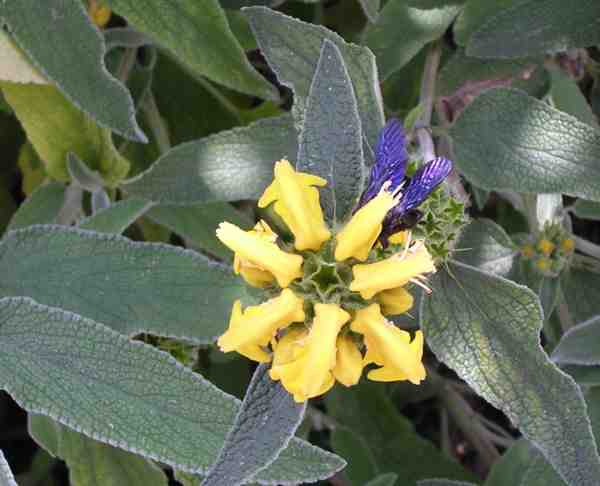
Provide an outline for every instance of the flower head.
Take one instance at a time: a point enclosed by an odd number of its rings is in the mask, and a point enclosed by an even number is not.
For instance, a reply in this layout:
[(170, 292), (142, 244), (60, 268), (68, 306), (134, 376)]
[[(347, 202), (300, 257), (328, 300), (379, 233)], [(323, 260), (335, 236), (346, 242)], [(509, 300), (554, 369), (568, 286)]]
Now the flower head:
[(378, 304), (373, 304), (368, 307), (357, 312), (356, 316), (351, 325), (352, 330), (364, 335), (367, 351), (364, 360), (365, 364), (375, 363), (381, 367), (368, 373), (368, 378), (375, 381), (392, 381), (407, 380), (417, 385), (425, 378), (426, 373), (422, 363), (423, 345), (423, 336), (421, 331), (417, 331), (412, 342), (409, 333), (400, 329), (385, 319), (382, 315)]
[(320, 177), (295, 171), (288, 160), (282, 159), (275, 164), (275, 178), (273, 182), (265, 191), (258, 203), (259, 208), (265, 207), (275, 201), (274, 210), (284, 221), (295, 237), (295, 246), (297, 250), (319, 250), (322, 244), (330, 238), (331, 234), (324, 222), (323, 213), (319, 203), (319, 195), (318, 190), (315, 186), (324, 186), (327, 182)]

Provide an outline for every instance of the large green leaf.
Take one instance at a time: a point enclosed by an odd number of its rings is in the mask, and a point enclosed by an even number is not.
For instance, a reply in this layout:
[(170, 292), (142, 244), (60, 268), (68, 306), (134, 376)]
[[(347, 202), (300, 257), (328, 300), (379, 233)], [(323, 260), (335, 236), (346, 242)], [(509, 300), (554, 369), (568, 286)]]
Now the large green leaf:
[(23, 228), (31, 225), (38, 224), (55, 223), (64, 204), (65, 200), (65, 184), (55, 182), (43, 185), (36, 189), (20, 206), (13, 216), (7, 228), (9, 231)]
[(561, 287), (572, 318), (575, 323), (584, 322), (600, 314), (600, 273), (577, 268), (571, 268), (561, 275)]
[(600, 131), (518, 90), (501, 88), (490, 90), (476, 98), (459, 117), (451, 129), (455, 152), (455, 163), (464, 174), (478, 186), (485, 189), (507, 189), (521, 192), (562, 193), (600, 201)]
[(11, 38), (3, 29), (0, 33), (0, 79), (6, 81), (21, 83), (50, 84), (40, 73), (39, 73), (28, 59), (14, 43)]
[(342, 222), (350, 215), (362, 192), (364, 171), (362, 131), (352, 84), (339, 49), (330, 40), (324, 40), (319, 60), (306, 105), (306, 110), (296, 166), (298, 170), (320, 176), (327, 181), (327, 185), (320, 190), (320, 199), (326, 218), (334, 223)]
[(278, 99), (277, 90), (252, 67), (230, 29), (224, 12), (217, 0), (183, 0), (165, 5), (163, 0), (105, 0), (116, 12), (123, 16), (138, 30), (146, 34), (175, 55), (180, 61), (197, 74), (205, 76), (214, 81), (241, 92), (269, 99)]
[(580, 218), (593, 220), (596, 221), (600, 221), (600, 202), (589, 201), (582, 199), (578, 199), (575, 203), (573, 210), (576, 216)]
[(500, 460), (494, 464), (486, 481), (485, 486), (504, 486), (511, 485), (534, 486), (565, 486), (564, 482), (558, 474), (546, 460), (539, 450), (534, 447), (528, 440), (520, 439), (505, 452)]
[(5, 97), (23, 126), (31, 143), (45, 165), (47, 173), (57, 180), (68, 181), (70, 177), (67, 168), (67, 153), (72, 152), (90, 168), (101, 173), (106, 182), (110, 185), (116, 184), (126, 176), (129, 170), (129, 162), (121, 156), (114, 146), (109, 130), (99, 127), (92, 119), (70, 103), (56, 87), (47, 85), (19, 84), (3, 82), (1, 86)]
[(567, 482), (573, 485), (594, 485), (600, 475), (600, 461), (581, 392), (575, 382), (552, 364), (539, 344), (542, 319), (539, 301), (531, 291), (522, 286), (457, 262), (448, 263), (448, 270), (441, 270), (431, 279), (432, 295), (421, 300), (421, 323), (427, 342), (438, 358), (457, 372), (477, 393), (506, 414), (528, 439), (532, 441)]
[(384, 387), (379, 383), (365, 382), (357, 386), (348, 388), (337, 387), (326, 395), (327, 409), (340, 425), (333, 431), (332, 444), (335, 451), (347, 459), (348, 463), (346, 473), (352, 485), (362, 486), (378, 474), (393, 472), (398, 475), (398, 484), (405, 486), (416, 486), (417, 480), (435, 476), (459, 479), (474, 479), (471, 475), (457, 463), (443, 455), (432, 443), (419, 437), (410, 421), (397, 412), (391, 400), (386, 396)]
[(261, 120), (249, 126), (218, 133), (200, 140), (183, 144), (173, 148), (164, 155), (149, 169), (123, 186), (128, 193), (156, 202), (181, 204), (202, 203), (258, 198), (273, 178), (273, 168), (275, 161), (284, 157), (295, 158), (297, 151), (297, 137), (290, 115)]
[(458, 261), (505, 277), (513, 271), (518, 254), (515, 244), (502, 228), (491, 220), (485, 219), (475, 219), (463, 231), (456, 245), (456, 257)]
[(376, 23), (367, 27), (363, 40), (376, 56), (379, 73), (384, 80), (408, 63), (426, 44), (441, 37), (461, 8), (456, 6), (446, 6), (442, 8), (430, 9), (419, 9), (408, 6), (404, 0), (389, 0), (381, 11)]
[(530, 55), (561, 52), (572, 48), (585, 47), (600, 43), (600, 31), (598, 27), (600, 20), (600, 3), (595, 0), (582, 0), (572, 3), (561, 0), (527, 0), (520, 1), (512, 7), (502, 11), (488, 20), (471, 36), (467, 45), (467, 54), (471, 56), (503, 58), (522, 57)]
[(587, 365), (600, 365), (600, 315), (571, 328), (565, 333), (552, 354), (552, 359), (556, 362), (562, 364)]
[(235, 209), (228, 203), (218, 203), (199, 204), (182, 206), (155, 206), (147, 213), (147, 217), (153, 221), (169, 229), (180, 236), (187, 239), (187, 246), (216, 256), (225, 261), (230, 261), (234, 258), (232, 251), (216, 238), (216, 230), (219, 224), (226, 221), (245, 229), (250, 229), (253, 225), (251, 220)]
[(553, 104), (556, 108), (577, 118), (582, 122), (598, 128), (598, 122), (587, 100), (578, 85), (576, 81), (562, 70), (555, 68), (550, 71), (552, 82), (551, 95)]
[(58, 226), (36, 226), (9, 233), (0, 244), (0, 296), (28, 296), (43, 304), (62, 308), (96, 320), (123, 334), (132, 335), (144, 331), (159, 335), (183, 338), (198, 342), (210, 342), (226, 328), (233, 300), (247, 296), (243, 280), (234, 276), (229, 267), (212, 262), (195, 252), (161, 244), (133, 242), (124, 237)]
[(116, 202), (108, 207), (96, 212), (91, 216), (79, 222), (77, 226), (81, 229), (87, 229), (102, 233), (112, 233), (119, 234), (121, 233), (149, 210), (152, 204), (144, 200), (133, 198), (129, 198), (124, 200)]
[(41, 415), (29, 414), (29, 432), (38, 443), (52, 454), (59, 457), (66, 462), (69, 470), (70, 482), (75, 485), (86, 485), (119, 486), (125, 484), (142, 484), (146, 486), (167, 486), (167, 478), (163, 471), (151, 462), (130, 452), (91, 439), (80, 433), (74, 431), (47, 417)]
[(2, 484), (2, 486), (18, 486), (14, 479), (14, 477), (6, 460), (2, 451), (0, 449), (0, 481)]
[(104, 64), (105, 45), (100, 32), (92, 25), (79, 0), (21, 0), (3, 2), (0, 6), (0, 21), (9, 25), (9, 29), (19, 45), (30, 57), (36, 66), (46, 77), (54, 82), (67, 98), (102, 126), (106, 127), (132, 140), (145, 141), (146, 137), (141, 131), (136, 122), (132, 99), (124, 86), (109, 74)]
[[(0, 299), (0, 388), (4, 389), (27, 411), (45, 415), (92, 438), (190, 472), (203, 473), (215, 459), (240, 407), (239, 401), (221, 391), (165, 353), (139, 342), (133, 342), (99, 323), (62, 310), (41, 305), (26, 297)], [(300, 482), (306, 477), (331, 475), (344, 464), (340, 458), (297, 439), (292, 439), (289, 446), (272, 466), (259, 475), (259, 479), (277, 483)]]
[(312, 80), (317, 67), (323, 40), (327, 39), (335, 44), (340, 51), (347, 67), (349, 76), (353, 84), (364, 136), (370, 147), (375, 148), (379, 132), (384, 122), (383, 109), (375, 59), (369, 49), (345, 42), (339, 35), (321, 26), (306, 23), (263, 7), (252, 7), (244, 9), (263, 53), (281, 83), (291, 88), (294, 92), (294, 104), (293, 108), (298, 124), (302, 125), (304, 114)]
[[(298, 404), (279, 382), (273, 381), (269, 375), (269, 365), (262, 364), (257, 367), (234, 423), (216, 460), (207, 474), (201, 486), (219, 486), (243, 484), (274, 461), (288, 444), (302, 420), (307, 403)], [(325, 478), (311, 478), (307, 476), (304, 481), (314, 481)]]

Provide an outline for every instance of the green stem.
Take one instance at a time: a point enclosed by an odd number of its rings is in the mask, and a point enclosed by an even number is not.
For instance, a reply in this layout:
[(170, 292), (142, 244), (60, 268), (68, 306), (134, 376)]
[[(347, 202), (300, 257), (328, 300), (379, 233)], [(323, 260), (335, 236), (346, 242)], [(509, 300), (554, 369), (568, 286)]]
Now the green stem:
[(432, 114), (434, 104), (436, 79), (441, 57), (441, 44), (435, 41), (431, 46), (428, 52), (421, 82), (420, 99), (421, 113), (415, 124), (416, 128), (416, 133), (424, 160), (428, 161), (435, 158), (435, 146), (429, 128), (431, 124)]
[(153, 93), (150, 90), (143, 101), (142, 110), (146, 121), (157, 143), (160, 153), (163, 154), (172, 148), (168, 130), (159, 112)]

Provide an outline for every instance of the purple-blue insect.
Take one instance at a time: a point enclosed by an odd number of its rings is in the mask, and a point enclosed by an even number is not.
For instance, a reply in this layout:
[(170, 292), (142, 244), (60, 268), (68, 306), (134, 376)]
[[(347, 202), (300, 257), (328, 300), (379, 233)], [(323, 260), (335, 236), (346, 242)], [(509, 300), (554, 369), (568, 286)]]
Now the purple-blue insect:
[(400, 121), (396, 119), (390, 119), (381, 131), (376, 149), (376, 160), (371, 171), (368, 185), (361, 197), (358, 208), (363, 206), (379, 193), (382, 186), (386, 181), (391, 181), (388, 190), (393, 191), (403, 183), (401, 201), (389, 212), (384, 221), (380, 241), (386, 247), (389, 236), (399, 231), (411, 228), (417, 224), (422, 215), (417, 208), (448, 175), (452, 168), (452, 162), (446, 158), (440, 157), (434, 159), (421, 166), (410, 179), (405, 177), (405, 173), (408, 156), (406, 148), (406, 139), (403, 127)]

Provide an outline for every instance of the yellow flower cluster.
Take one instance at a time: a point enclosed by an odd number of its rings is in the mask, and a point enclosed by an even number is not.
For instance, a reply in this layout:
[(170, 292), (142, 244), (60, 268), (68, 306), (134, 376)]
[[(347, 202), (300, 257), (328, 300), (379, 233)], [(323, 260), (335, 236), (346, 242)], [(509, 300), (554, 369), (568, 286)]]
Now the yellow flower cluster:
[(298, 403), (323, 394), (337, 381), (348, 387), (359, 382), (364, 365), (374, 364), (378, 367), (368, 372), (368, 378), (377, 381), (408, 380), (416, 385), (426, 377), (422, 363), (423, 337), (420, 330), (413, 337), (387, 320), (384, 316), (405, 313), (413, 306), (413, 297), (404, 287), (410, 282), (420, 283), (424, 274), (436, 271), (432, 259), (422, 242), (410, 242), (405, 234), (393, 235), (391, 241), (405, 246), (401, 251), (376, 262), (364, 263), (369, 257), (382, 229), (382, 223), (388, 211), (398, 203), (398, 195), (388, 191), (386, 184), (377, 196), (358, 211), (335, 237), (334, 264), (351, 264), (353, 279), (349, 282), (348, 293), (362, 299), (363, 305), (347, 307), (343, 301), (321, 302), (305, 299), (301, 291), (305, 259), (313, 252), (319, 252), (333, 236), (324, 219), (317, 188), (325, 185), (326, 181), (314, 175), (297, 172), (286, 159), (275, 163), (273, 183), (267, 188), (257, 204), (261, 207), (272, 205), (294, 236), (294, 248), (303, 255), (284, 250), (277, 244), (277, 234), (262, 220), (251, 231), (245, 231), (229, 223), (222, 223), (217, 230), (217, 237), (234, 252), (234, 271), (252, 286), (266, 288), (281, 288), (277, 295), (262, 304), (243, 309), (240, 300), (234, 303), (228, 329), (217, 341), (223, 352), (235, 351), (257, 362), (272, 362), (270, 375), (273, 380), (279, 380)]

